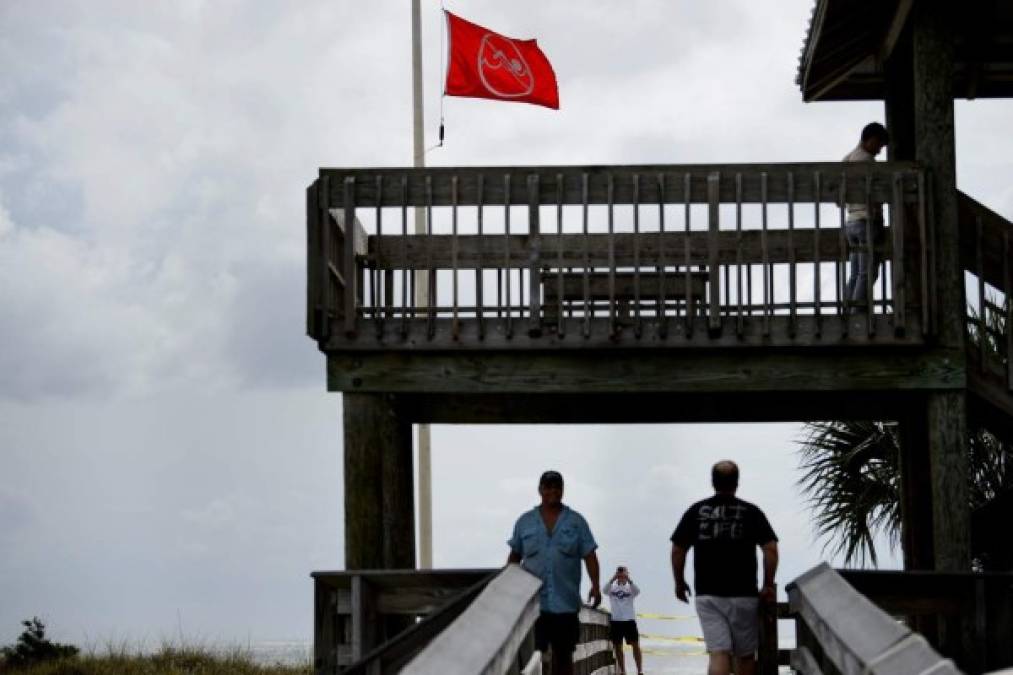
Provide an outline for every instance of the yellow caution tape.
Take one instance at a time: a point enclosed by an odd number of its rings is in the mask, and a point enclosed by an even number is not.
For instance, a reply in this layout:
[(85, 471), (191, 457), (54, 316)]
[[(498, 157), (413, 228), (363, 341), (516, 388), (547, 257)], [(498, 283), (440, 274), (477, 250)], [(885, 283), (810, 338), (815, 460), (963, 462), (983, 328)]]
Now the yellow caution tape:
[(703, 638), (695, 636), (675, 636), (657, 635), (644, 633), (640, 633), (639, 636), (644, 639), (680, 643), (693, 644), (698, 644), (703, 643)]
[(637, 618), (660, 620), (688, 620), (695, 619), (696, 615), (667, 615), (656, 613), (636, 613)]
[(680, 650), (658, 649), (647, 647), (642, 647), (640, 652), (653, 656), (676, 657), (689, 657), (704, 656), (708, 653), (704, 650)]

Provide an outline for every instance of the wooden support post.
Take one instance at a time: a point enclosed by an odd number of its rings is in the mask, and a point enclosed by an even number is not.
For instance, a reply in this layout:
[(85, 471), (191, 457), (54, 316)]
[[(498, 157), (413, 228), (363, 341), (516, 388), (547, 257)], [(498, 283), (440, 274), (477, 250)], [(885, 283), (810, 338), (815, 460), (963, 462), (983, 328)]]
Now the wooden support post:
[[(953, 34), (947, 14), (952, 10), (951, 4), (937, 0), (918, 4), (913, 10), (912, 45), (912, 67), (914, 79), (915, 158), (933, 173), (932, 210), (934, 221), (934, 275), (938, 291), (938, 341), (956, 354), (964, 354), (965, 295), (959, 250), (952, 87), (954, 56)], [(969, 519), (966, 448), (968, 443), (965, 395), (962, 390), (932, 393), (927, 396), (928, 443), (932, 478), (935, 569), (942, 571), (966, 571), (970, 565)]]
[(898, 420), (900, 433), (901, 449), (900, 459), (901, 535), (905, 571), (932, 570), (934, 566), (931, 477), (927, 431), (925, 423), (925, 403), (919, 399), (917, 404), (912, 405), (909, 413)]
[(345, 569), (410, 569), (415, 567), (415, 535), (411, 424), (398, 415), (392, 397), (381, 394), (346, 393), (343, 397), (344, 409), (345, 559)]

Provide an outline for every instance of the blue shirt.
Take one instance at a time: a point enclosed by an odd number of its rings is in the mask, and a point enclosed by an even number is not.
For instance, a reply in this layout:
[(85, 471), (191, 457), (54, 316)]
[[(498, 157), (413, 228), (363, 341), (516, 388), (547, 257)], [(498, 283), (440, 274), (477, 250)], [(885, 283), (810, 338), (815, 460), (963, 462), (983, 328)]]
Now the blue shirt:
[(513, 534), (508, 544), (513, 552), (521, 556), (523, 568), (540, 578), (543, 583), (540, 592), (540, 603), (542, 612), (563, 613), (579, 612), (581, 605), (580, 587), (582, 559), (597, 549), (597, 545), (583, 516), (564, 505), (550, 536), (537, 506), (521, 515), (514, 526)]

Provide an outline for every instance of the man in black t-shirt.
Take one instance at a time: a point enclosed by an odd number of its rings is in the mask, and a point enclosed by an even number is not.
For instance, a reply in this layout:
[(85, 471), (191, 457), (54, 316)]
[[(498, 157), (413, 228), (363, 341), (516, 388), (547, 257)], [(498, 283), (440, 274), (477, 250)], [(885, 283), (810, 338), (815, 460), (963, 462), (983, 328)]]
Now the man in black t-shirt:
[[(726, 675), (731, 671), (732, 657), (737, 660), (736, 675), (753, 675), (758, 637), (758, 601), (773, 602), (775, 598), (774, 578), (778, 561), (777, 538), (766, 517), (758, 507), (735, 497), (739, 476), (738, 467), (731, 460), (714, 464), (712, 471), (713, 496), (692, 505), (685, 513), (671, 537), (672, 545), (671, 561), (675, 582), (675, 596), (687, 604), (689, 591), (684, 574), (686, 554), (695, 545), (694, 567), (696, 606), (710, 660), (708, 675)], [(757, 545), (763, 550), (763, 585), (758, 594), (756, 550)]]

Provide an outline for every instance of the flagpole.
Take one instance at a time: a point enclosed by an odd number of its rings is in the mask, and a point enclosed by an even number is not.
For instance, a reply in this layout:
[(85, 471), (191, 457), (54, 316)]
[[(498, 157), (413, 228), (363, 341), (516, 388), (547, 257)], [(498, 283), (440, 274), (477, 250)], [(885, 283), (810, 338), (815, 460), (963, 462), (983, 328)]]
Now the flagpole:
[[(432, 569), (432, 494), (430, 426), (426, 424), (418, 424), (418, 505), (419, 569)], [(425, 167), (423, 95), (420, 0), (412, 0), (412, 89), (413, 111), (413, 167)], [(428, 273), (424, 271), (415, 271), (416, 306), (426, 308), (429, 304)], [(414, 211), (415, 234), (426, 234), (426, 213), (424, 208), (416, 207)]]

